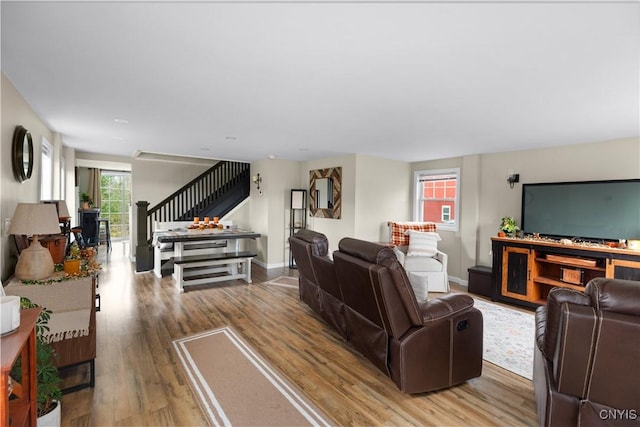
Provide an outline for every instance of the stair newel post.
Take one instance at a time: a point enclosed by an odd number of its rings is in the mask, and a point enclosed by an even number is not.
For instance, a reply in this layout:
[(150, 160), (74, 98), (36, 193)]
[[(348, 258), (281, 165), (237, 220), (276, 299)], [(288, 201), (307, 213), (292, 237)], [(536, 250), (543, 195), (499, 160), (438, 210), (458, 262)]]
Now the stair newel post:
[(153, 267), (153, 247), (150, 245), (147, 232), (152, 233), (151, 226), (152, 228), (151, 221), (148, 221), (147, 215), (149, 202), (145, 201), (136, 201), (137, 211), (137, 218), (136, 222), (137, 226), (136, 233), (137, 238), (136, 247), (136, 271), (138, 272), (151, 270)]

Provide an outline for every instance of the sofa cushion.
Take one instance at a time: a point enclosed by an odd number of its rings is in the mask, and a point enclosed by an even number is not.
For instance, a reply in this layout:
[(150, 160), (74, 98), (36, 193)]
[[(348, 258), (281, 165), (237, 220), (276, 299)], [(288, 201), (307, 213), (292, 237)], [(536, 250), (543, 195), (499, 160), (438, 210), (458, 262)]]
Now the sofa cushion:
[(546, 312), (546, 328), (544, 334), (544, 345), (541, 349), (546, 358), (551, 360), (553, 358), (558, 339), (562, 305), (565, 303), (587, 306), (591, 305), (590, 297), (579, 291), (571, 289), (559, 288), (552, 288), (547, 297)]
[(385, 259), (396, 260), (396, 256), (392, 249), (383, 245), (347, 237), (345, 237), (339, 241), (339, 251), (370, 263), (377, 264), (381, 264)]
[(328, 239), (324, 234), (320, 233), (310, 230), (306, 229), (302, 229), (297, 232), (294, 237), (311, 244), (311, 252), (313, 255), (324, 256), (328, 255)]
[(438, 243), (441, 239), (438, 233), (434, 232), (422, 232), (414, 230), (409, 230), (406, 232), (409, 236), (409, 244), (407, 252), (407, 256), (411, 256), (432, 257), (436, 255), (438, 250), (437, 247)]
[(636, 316), (640, 316), (640, 287), (637, 281), (624, 280), (618, 279), (597, 278), (590, 281), (586, 286), (585, 293), (590, 296), (594, 307), (599, 310), (607, 311)]
[(405, 234), (408, 230), (413, 230), (427, 232), (436, 232), (436, 223), (416, 222), (389, 222), (390, 230), (390, 239), (392, 244), (400, 246), (405, 245), (409, 245), (409, 236)]
[(405, 259), (404, 266), (405, 270), (410, 271), (433, 272), (441, 272), (443, 269), (443, 264), (436, 259), (435, 258), (423, 256), (424, 257), (408, 256)]

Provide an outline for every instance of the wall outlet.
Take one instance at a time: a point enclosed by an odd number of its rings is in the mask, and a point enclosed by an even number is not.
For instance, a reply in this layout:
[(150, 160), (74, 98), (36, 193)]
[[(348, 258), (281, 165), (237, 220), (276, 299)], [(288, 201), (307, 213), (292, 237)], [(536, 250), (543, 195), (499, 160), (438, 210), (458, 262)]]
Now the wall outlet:
[(9, 229), (11, 224), (11, 220), (10, 218), (6, 218), (4, 219), (3, 236), (8, 236), (9, 234)]

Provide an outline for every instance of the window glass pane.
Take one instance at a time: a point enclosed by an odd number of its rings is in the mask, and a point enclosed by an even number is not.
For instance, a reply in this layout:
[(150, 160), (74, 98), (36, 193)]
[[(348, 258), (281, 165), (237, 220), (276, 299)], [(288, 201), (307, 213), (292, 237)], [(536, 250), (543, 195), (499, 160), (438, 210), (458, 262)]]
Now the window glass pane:
[(101, 177), (101, 197), (102, 201), (101, 212), (101, 217), (109, 219), (111, 235), (111, 238), (115, 240), (122, 239), (128, 239), (129, 235), (129, 211), (131, 192), (130, 172), (116, 171), (109, 171), (103, 170)]
[(65, 158), (61, 156), (60, 161), (60, 199), (65, 200), (66, 200), (66, 181), (65, 162)]
[(433, 222), (437, 224), (438, 229), (451, 230), (457, 231), (458, 227), (458, 223), (457, 219), (459, 202), (458, 197), (459, 173), (459, 169), (446, 170), (420, 171), (415, 172), (416, 198), (414, 212), (414, 221), (429, 222)]
[(43, 137), (41, 141), (41, 200), (53, 200), (53, 146)]

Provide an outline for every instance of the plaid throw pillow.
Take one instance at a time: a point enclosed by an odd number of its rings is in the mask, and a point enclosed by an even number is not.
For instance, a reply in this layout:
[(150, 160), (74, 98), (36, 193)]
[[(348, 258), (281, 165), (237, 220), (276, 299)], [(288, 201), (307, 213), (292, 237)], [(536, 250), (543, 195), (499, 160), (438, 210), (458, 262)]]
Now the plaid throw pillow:
[(409, 245), (409, 236), (405, 234), (408, 230), (412, 230), (424, 232), (436, 232), (436, 224), (429, 222), (390, 222), (391, 232), (391, 244), (398, 246), (404, 246)]

